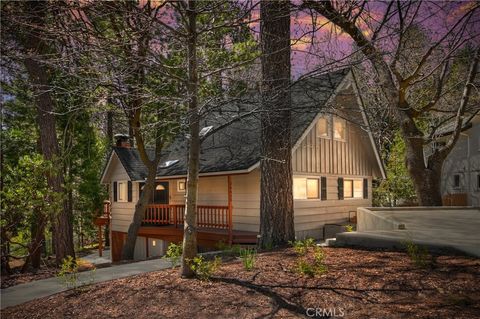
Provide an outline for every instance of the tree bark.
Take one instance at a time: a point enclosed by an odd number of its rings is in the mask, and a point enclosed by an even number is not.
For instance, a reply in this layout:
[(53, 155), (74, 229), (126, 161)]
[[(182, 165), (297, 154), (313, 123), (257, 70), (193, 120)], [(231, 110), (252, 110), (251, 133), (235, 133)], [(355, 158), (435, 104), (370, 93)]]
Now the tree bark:
[(181, 273), (182, 277), (189, 278), (193, 277), (194, 273), (190, 266), (190, 262), (197, 254), (197, 225), (196, 218), (198, 187), (199, 161), (200, 153), (198, 102), (197, 100), (198, 92), (197, 53), (196, 55), (197, 46), (196, 21), (197, 17), (195, 4), (195, 0), (189, 0), (187, 9), (188, 27), (188, 45), (187, 49), (188, 69), (188, 81), (187, 88), (189, 99), (188, 103), (189, 113), (189, 128), (190, 132), (187, 179), (186, 204), (184, 222), (183, 249), (181, 264)]
[(31, 226), (31, 234), (32, 238), (29, 249), (29, 256), (31, 265), (33, 269), (39, 269), (41, 265), (41, 255), (43, 251), (44, 244), (44, 235), (46, 223), (47, 220), (42, 211), (37, 211), (35, 215), (35, 220)]
[(135, 210), (133, 218), (128, 230), (127, 234), (127, 238), (124, 245), (122, 249), (122, 260), (133, 260), (136, 242), (137, 235), (143, 221), (146, 208), (151, 198), (151, 195), (154, 189), (155, 185), (156, 169), (154, 170), (149, 170), (147, 179), (145, 182), (144, 188), (138, 201), (135, 206)]
[(262, 158), (260, 167), (261, 173), (260, 228), (260, 247), (266, 247), (282, 245), (294, 239), (292, 179), (291, 150), (291, 117), (290, 74), (291, 70), (290, 55), (290, 2), (285, 0), (279, 1), (262, 0), (261, 5), (261, 20), (262, 72), (263, 80), (262, 84), (261, 145)]
[[(47, 55), (49, 50), (46, 44), (39, 34), (39, 30), (26, 30), (27, 34), (23, 44), (27, 51), (24, 63), (34, 92), (37, 111), (37, 121), (39, 125), (41, 148), (45, 160), (55, 163), (59, 163), (60, 155), (56, 132), (56, 122), (54, 114), (54, 102), (50, 94), (50, 89), (48, 75), (48, 68), (37, 60), (39, 57), (43, 57)], [(75, 257), (72, 228), (72, 217), (69, 213), (67, 203), (64, 198), (64, 178), (62, 174), (62, 169), (47, 175), (48, 186), (61, 198), (61, 209), (54, 215), (55, 226), (56, 262), (58, 266), (63, 259), (69, 256)], [(30, 25), (40, 27), (44, 26), (44, 16), (47, 3), (42, 1), (39, 2), (31, 1), (26, 4)], [(46, 200), (51, 202), (59, 199), (50, 199)]]

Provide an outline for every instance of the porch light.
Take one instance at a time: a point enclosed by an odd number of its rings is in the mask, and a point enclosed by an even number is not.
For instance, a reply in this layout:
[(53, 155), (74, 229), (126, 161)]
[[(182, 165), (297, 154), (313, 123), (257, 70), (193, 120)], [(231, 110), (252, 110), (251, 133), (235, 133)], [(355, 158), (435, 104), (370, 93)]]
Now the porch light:
[(165, 190), (165, 187), (163, 185), (159, 184), (157, 185), (156, 186), (156, 190)]
[(156, 241), (154, 240), (152, 240), (152, 246), (155, 247), (156, 245)]

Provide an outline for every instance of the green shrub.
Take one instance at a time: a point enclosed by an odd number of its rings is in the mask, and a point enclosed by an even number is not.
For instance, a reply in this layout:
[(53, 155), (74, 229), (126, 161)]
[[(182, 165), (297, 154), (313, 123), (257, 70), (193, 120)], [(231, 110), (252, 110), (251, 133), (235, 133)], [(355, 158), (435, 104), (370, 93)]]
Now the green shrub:
[(96, 268), (94, 268), (88, 272), (90, 274), (90, 278), (88, 282), (79, 280), (79, 266), (85, 262), (80, 259), (76, 260), (71, 256), (67, 256), (64, 260), (63, 258), (60, 270), (57, 275), (61, 280), (64, 285), (69, 289), (74, 289), (77, 293), (79, 288), (80, 287), (88, 284), (92, 284), (94, 281), (96, 270)]
[(172, 267), (173, 269), (179, 263), (182, 253), (182, 245), (180, 244), (170, 243), (167, 249), (166, 253), (164, 257), (169, 259)]
[(326, 273), (328, 269), (324, 263), (325, 253), (321, 247), (316, 246), (314, 250), (313, 257), (313, 261), (311, 261), (305, 256), (298, 259), (294, 270), (298, 273), (312, 277)]
[(70, 288), (74, 288), (75, 289), (79, 286), (78, 275), (78, 264), (77, 264), (75, 259), (71, 256), (67, 256), (67, 258), (63, 258), (61, 266), (59, 273), (57, 275), (61, 280), (66, 287), (70, 289)]
[(294, 249), (297, 254), (302, 256), (306, 254), (307, 253), (309, 248), (317, 246), (315, 244), (315, 240), (312, 238), (306, 238), (305, 240), (301, 240), (289, 241), (289, 243)]
[(209, 261), (205, 260), (203, 256), (198, 256), (190, 261), (190, 267), (195, 274), (200, 280), (204, 281), (208, 281), (213, 275), (217, 271), (221, 264), (221, 258), (217, 256), (212, 260)]
[(407, 252), (408, 255), (414, 264), (418, 267), (422, 268), (426, 268), (431, 265), (431, 259), (429, 255), (428, 250), (424, 247), (420, 246), (416, 244), (412, 241), (407, 241), (405, 244)]
[(255, 264), (256, 258), (256, 250), (254, 249), (243, 249), (241, 250), (240, 251), (240, 257), (244, 266), (245, 270), (249, 271), (253, 269)]

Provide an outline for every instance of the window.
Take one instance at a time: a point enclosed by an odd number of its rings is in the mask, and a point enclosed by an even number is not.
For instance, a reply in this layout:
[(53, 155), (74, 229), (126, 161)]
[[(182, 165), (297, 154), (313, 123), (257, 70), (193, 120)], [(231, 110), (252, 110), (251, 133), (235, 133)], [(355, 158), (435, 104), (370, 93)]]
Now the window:
[(344, 180), (344, 198), (353, 198), (353, 180)]
[(306, 186), (307, 192), (307, 198), (310, 199), (318, 199), (319, 197), (319, 183), (318, 179), (307, 179), (307, 188)]
[(477, 174), (477, 190), (480, 190), (480, 174)]
[(324, 138), (329, 138), (330, 136), (330, 122), (328, 118), (320, 118), (317, 123), (317, 137)]
[(334, 118), (333, 131), (333, 137), (336, 139), (341, 140), (345, 140), (346, 136), (346, 121), (343, 119), (338, 118)]
[(117, 185), (118, 191), (117, 189), (118, 198), (118, 202), (127, 202), (127, 183), (125, 182), (118, 182)]
[(456, 188), (460, 188), (460, 175), (456, 174), (454, 175), (453, 176), (453, 187)]
[(315, 178), (293, 178), (293, 191), (294, 199), (319, 199), (319, 180)]
[(356, 198), (362, 198), (363, 196), (363, 180), (354, 180), (353, 191), (353, 197)]
[(186, 190), (186, 181), (184, 180), (178, 180), (177, 183), (177, 191), (180, 192), (185, 192)]
[(345, 179), (343, 183), (344, 189), (343, 187), (343, 192), (344, 198), (363, 198), (364, 196), (364, 181), (361, 179), (354, 179), (356, 180), (350, 179)]

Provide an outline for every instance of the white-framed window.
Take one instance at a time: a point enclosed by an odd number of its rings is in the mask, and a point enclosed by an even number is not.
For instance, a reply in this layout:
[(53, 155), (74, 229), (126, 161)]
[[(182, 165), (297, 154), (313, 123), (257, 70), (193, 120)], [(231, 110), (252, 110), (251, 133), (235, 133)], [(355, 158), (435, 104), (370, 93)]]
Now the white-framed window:
[(294, 177), (293, 182), (293, 191), (294, 199), (319, 199), (319, 178), (314, 178)]
[(185, 193), (186, 191), (186, 181), (182, 179), (183, 180), (178, 180), (177, 183), (177, 190), (178, 192)]
[(333, 123), (333, 135), (334, 139), (341, 140), (343, 141), (346, 140), (346, 122), (344, 119), (338, 118), (334, 118)]
[(363, 180), (359, 179), (344, 179), (344, 198), (363, 198)]
[(128, 189), (127, 182), (123, 181), (119, 181), (118, 183), (117, 181), (117, 201), (120, 202), (127, 202), (128, 198), (127, 199), (128, 193), (127, 195)]
[(330, 124), (330, 119), (326, 117), (323, 117), (319, 119), (317, 123), (317, 137), (324, 138), (330, 138), (330, 131), (331, 133)]

